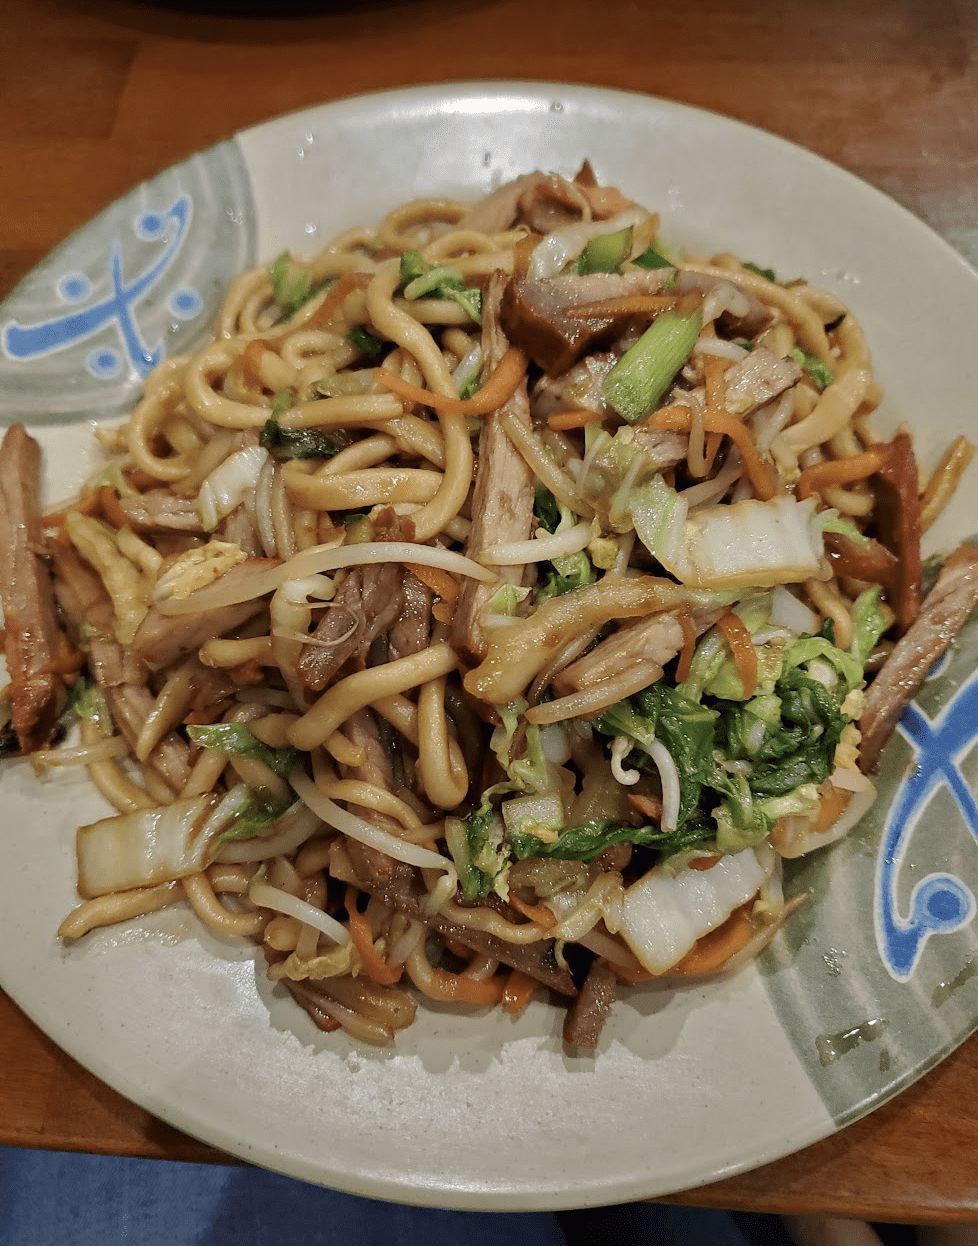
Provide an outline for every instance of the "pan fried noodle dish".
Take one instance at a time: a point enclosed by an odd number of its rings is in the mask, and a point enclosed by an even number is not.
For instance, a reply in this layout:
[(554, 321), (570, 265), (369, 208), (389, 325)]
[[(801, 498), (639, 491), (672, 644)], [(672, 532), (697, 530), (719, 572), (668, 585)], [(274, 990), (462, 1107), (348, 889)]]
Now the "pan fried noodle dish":
[(533, 172), (472, 205), (439, 199), (406, 203), (374, 227), (350, 229), (310, 260), (286, 253), (231, 286), (207, 346), (158, 366), (126, 424), (98, 434), (107, 461), (73, 501), (45, 514), (39, 502), (40, 449), (20, 424), (8, 428), (0, 454), (0, 554), (8, 684), (3, 701), (7, 750), (28, 756), (38, 772), (81, 764), (117, 812), (77, 831), (78, 906), (60, 926), (62, 939), (185, 903), (214, 932), (259, 944), (268, 973), (322, 1028), (389, 1043), (426, 999), (519, 1013), (536, 993), (566, 1005), (565, 1043), (594, 1049), (618, 987), (729, 972), (759, 953), (787, 916), (781, 863), (839, 840), (874, 801), (873, 770), (903, 708), (978, 600), (978, 557), (969, 546), (922, 568), (919, 537), (948, 499), (972, 452), (960, 438), (924, 481), (907, 431), (883, 440), (872, 423), (881, 395), (858, 321), (833, 295), (727, 254), (680, 253), (660, 233), (658, 216), (597, 181), (586, 163), (575, 179)]

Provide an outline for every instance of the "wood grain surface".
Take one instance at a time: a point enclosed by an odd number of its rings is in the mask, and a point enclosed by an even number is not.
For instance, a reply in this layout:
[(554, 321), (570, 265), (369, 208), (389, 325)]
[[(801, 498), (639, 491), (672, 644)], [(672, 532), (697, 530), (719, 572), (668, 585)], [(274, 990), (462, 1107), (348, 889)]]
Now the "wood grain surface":
[[(453, 0), (368, 0), (362, 3), (196, 5), (142, 4), (116, 0), (4, 0), (0, 22), (0, 296), (65, 236), (138, 181), (242, 128), (281, 113), (372, 89), (473, 78), (578, 82), (647, 92), (725, 113), (802, 144), (870, 181), (925, 220), (974, 264), (978, 258), (978, 1), (967, 0), (764, 0), (739, 6), (724, 0), (690, 0), (670, 5), (632, 0)], [(729, 1208), (933, 1222), (978, 1218), (978, 1038), (974, 1038), (896, 1100), (826, 1141), (762, 1169), (678, 1196), (677, 1201)], [(161, 1123), (110, 1090), (64, 1055), (0, 993), (0, 1143), (190, 1160), (232, 1161)]]

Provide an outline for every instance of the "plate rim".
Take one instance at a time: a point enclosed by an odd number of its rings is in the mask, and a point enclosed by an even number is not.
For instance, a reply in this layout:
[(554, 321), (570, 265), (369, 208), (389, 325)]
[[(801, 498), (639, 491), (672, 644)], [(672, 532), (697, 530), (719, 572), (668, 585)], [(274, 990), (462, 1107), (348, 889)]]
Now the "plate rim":
[[(356, 93), (277, 115), (196, 150), (158, 172), (163, 174), (223, 145), (287, 122), (328, 113), (354, 113), (367, 105), (376, 108), (404, 99), (416, 107), (462, 99), (499, 100), (497, 112), (506, 113), (505, 100), (524, 97), (539, 103), (548, 95), (563, 94), (585, 108), (588, 102), (626, 100), (635, 107), (662, 111), (680, 118), (694, 113), (703, 123), (732, 127), (758, 135), (838, 179), (844, 179), (847, 188), (901, 213), (905, 225), (926, 237), (930, 246), (938, 243), (969, 279), (978, 279), (975, 269), (946, 239), (888, 194), (842, 166), (771, 131), (711, 110), (637, 91), (568, 82), (551, 82), (540, 80), (474, 79)], [(548, 1191), (537, 1200), (531, 1192), (520, 1191), (514, 1202), (495, 1190), (473, 1195), (450, 1185), (432, 1191), (371, 1176), (360, 1186), (348, 1183), (336, 1187), (369, 1197), (472, 1210), (538, 1210), (591, 1205), (630, 1198), (665, 1195), (695, 1188), (749, 1170), (796, 1151), (837, 1131), (839, 1127), (828, 1115), (825, 1120), (793, 1138), (787, 1150), (772, 1141), (750, 1157), (703, 1176), (688, 1185), (656, 1189), (654, 1179), (637, 1188), (636, 1184), (616, 1185), (611, 1180), (586, 1188), (586, 1201), (580, 1201), (581, 1189), (570, 1190), (571, 1181), (561, 1191), (578, 1196), (570, 1203)], [(102, 1080), (165, 1121), (247, 1161), (274, 1168), (274, 1163), (253, 1154), (253, 1143), (235, 1138), (232, 1131), (218, 1141), (219, 1129), (202, 1132), (192, 1112), (147, 1093), (134, 1076), (126, 1076), (102, 1061), (97, 1052), (84, 1060), (58, 1038), (56, 1043)], [(931, 1062), (854, 1116), (857, 1120), (899, 1093), (947, 1056), (952, 1049), (935, 1053)], [(54, 257), (114, 205), (109, 204), (59, 242), (40, 262)], [(37, 1016), (32, 1005), (11, 994), (12, 1000), (50, 1037), (50, 1026)], [(33, 272), (33, 268), (14, 285), (0, 305), (0, 311)], [(324, 1185), (333, 1173), (321, 1172), (301, 1178)], [(292, 1175), (305, 1166), (300, 1156), (292, 1155)], [(153, 179), (144, 179), (123, 193), (129, 194)], [(978, 1028), (978, 1015), (971, 1030)]]

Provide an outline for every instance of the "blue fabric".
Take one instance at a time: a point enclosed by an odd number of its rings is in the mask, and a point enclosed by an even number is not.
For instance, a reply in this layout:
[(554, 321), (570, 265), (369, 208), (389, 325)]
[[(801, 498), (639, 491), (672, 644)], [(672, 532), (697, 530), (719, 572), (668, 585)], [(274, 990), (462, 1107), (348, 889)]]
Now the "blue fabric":
[(736, 1218), (724, 1212), (641, 1204), (567, 1213), (474, 1213), (409, 1207), (363, 1199), (309, 1185), (259, 1169), (0, 1148), (0, 1246), (320, 1246), (559, 1246), (654, 1243), (658, 1246), (782, 1246), (788, 1243), (775, 1217)]

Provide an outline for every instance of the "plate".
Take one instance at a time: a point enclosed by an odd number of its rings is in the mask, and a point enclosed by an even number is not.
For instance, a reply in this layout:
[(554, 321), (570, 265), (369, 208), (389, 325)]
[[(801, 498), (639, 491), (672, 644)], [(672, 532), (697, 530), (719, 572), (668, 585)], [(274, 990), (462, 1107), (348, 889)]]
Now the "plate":
[[(978, 1025), (974, 888), (978, 885), (975, 734), (978, 638), (968, 634), (928, 683), (887, 753), (880, 804), (844, 843), (793, 868), (788, 889), (812, 893), (762, 960), (729, 979), (682, 989), (634, 990), (617, 1004), (595, 1058), (565, 1055), (554, 1010), (535, 1002), (520, 1019), (427, 1006), (389, 1052), (321, 1033), (256, 967), (253, 949), (218, 942), (178, 909), (62, 947), (53, 932), (72, 903), (75, 825), (101, 815), (100, 798), (69, 774), (38, 782), (23, 762), (3, 769), (0, 983), (60, 1046), (113, 1087), (165, 1120), (229, 1153), (296, 1177), (367, 1196), (450, 1208), (496, 1210), (562, 1209), (664, 1195), (759, 1165), (825, 1136), (907, 1087)], [(571, 175), (588, 156), (600, 178), (662, 213), (664, 236), (681, 245), (734, 252), (789, 277), (802, 273), (841, 296), (863, 321), (886, 393), (881, 430), (912, 422), (922, 463), (932, 465), (951, 434), (970, 427), (978, 384), (978, 278), (938, 237), (880, 193), (809, 153), (731, 120), (648, 97), (564, 85), (477, 83), (394, 91), (329, 104), (254, 128), (159, 175), (95, 218), (33, 271), (0, 309), (0, 415), (27, 419), (46, 448), (49, 499), (67, 497), (93, 463), (92, 424), (130, 406), (151, 361), (202, 341), (223, 289), (241, 268), (287, 248), (309, 254), (340, 228), (377, 218), (398, 201), (435, 192), (472, 198), (535, 166)], [(927, 540), (937, 550), (966, 535), (973, 476)]]

